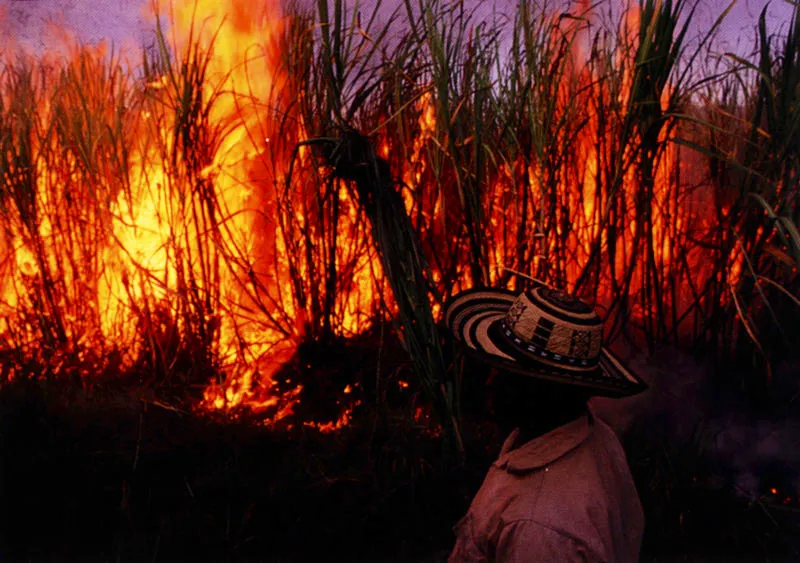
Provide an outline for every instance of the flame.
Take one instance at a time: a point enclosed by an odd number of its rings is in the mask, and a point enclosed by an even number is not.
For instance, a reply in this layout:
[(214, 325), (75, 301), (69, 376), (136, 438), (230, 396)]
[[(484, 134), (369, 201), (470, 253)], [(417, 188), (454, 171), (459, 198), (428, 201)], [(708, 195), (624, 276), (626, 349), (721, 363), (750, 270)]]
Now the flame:
[[(263, 186), (282, 182), (289, 156), (281, 152), (267, 179), (253, 183), (254, 170), (278, 129), (275, 117), (262, 109), (270, 104), (287, 107), (286, 77), (280, 66), (278, 45), (285, 23), (277, 2), (261, 3), (256, 11), (250, 2), (235, 0), (224, 2), (174, 0), (166, 11), (172, 15), (173, 55), (191, 66), (192, 49), (209, 54), (201, 87), (208, 113), (197, 115), (206, 122), (188, 122), (192, 138), (177, 138), (168, 113), (179, 102), (186, 77), (170, 68), (144, 82), (144, 99), (136, 113), (124, 114), (126, 133), (134, 145), (126, 171), (129, 181), (122, 190), (108, 182), (109, 202), (107, 212), (87, 216), (83, 227), (73, 223), (77, 208), (68, 198), (81, 197), (90, 204), (89, 186), (80, 174), (81, 155), (64, 149), (59, 158), (37, 160), (30, 206), (40, 211), (29, 217), (21, 206), (0, 246), (4, 265), (0, 285), (3, 335), (18, 341), (16, 346), (30, 346), (19, 326), (29, 321), (18, 315), (21, 308), (35, 316), (43, 298), (46, 310), (39, 313), (42, 326), (56, 325), (60, 330), (53, 337), (77, 345), (82, 342), (105, 343), (120, 351), (122, 367), (130, 369), (146, 355), (161, 356), (176, 330), (200, 339), (224, 377), (208, 385), (200, 408), (230, 410), (246, 404), (252, 410), (271, 410), (274, 422), (290, 413), (302, 386), (277, 394), (272, 376), (293, 351), (301, 332), (289, 322), (266, 322), (261, 314), (282, 310), (285, 319), (303, 318), (290, 296), (285, 239), (275, 227), (265, 227), (261, 209), (275, 195)], [(368, 309), (373, 253), (364, 253), (354, 269), (343, 320), (336, 328), (356, 334), (368, 324), (359, 312)], [(104, 73), (106, 54), (100, 49), (74, 52), (71, 65)], [(108, 100), (123, 91), (121, 76), (111, 92), (86, 92), (96, 111), (112, 121)], [(43, 92), (35, 106), (43, 124), (59, 120)], [(224, 127), (218, 145), (208, 145), (207, 154), (198, 136)], [(357, 206), (350, 202), (343, 230), (351, 229)], [(265, 239), (274, 243), (273, 252), (259, 256), (258, 247)], [(45, 145), (33, 138), (32, 151), (42, 153), (59, 147)], [(81, 313), (94, 318), (91, 335), (81, 336), (91, 319), (78, 323)], [(286, 141), (287, 147), (305, 135), (300, 125)], [(186, 142), (195, 144), (196, 155), (180, 154)], [(75, 246), (89, 237), (96, 250)], [(275, 260), (279, 265), (275, 276), (264, 275)], [(92, 283), (82, 291), (68, 289), (83, 286), (83, 279)], [(54, 278), (60, 291), (51, 290)], [(59, 189), (66, 179), (70, 189)], [(11, 168), (6, 176), (21, 172)], [(86, 256), (96, 255), (86, 266)], [(265, 100), (264, 107), (251, 101)]]
[[(98, 371), (103, 357), (118, 357), (117, 369), (134, 373), (147, 370), (202, 378), (203, 398), (196, 408), (210, 412), (256, 412), (267, 425), (290, 417), (302, 396), (303, 385), (278, 378), (303, 341), (323, 336), (354, 337), (394, 313), (369, 226), (348, 183), (326, 176), (308, 146), (298, 146), (310, 136), (300, 106), (306, 95), (298, 78), (288, 73), (281, 49), (290, 25), (276, 0), (254, 4), (247, 0), (170, 0), (167, 7), (172, 64), (161, 61), (141, 80), (110, 70), (104, 46), (69, 54), (69, 69), (83, 77), (65, 83), (45, 71), (28, 91), (14, 91), (7, 76), (0, 89), (4, 109), (33, 99), (38, 129), (58, 131), (58, 135), (13, 139), (42, 157), (11, 166), (0, 180), (17, 190), (0, 238), (0, 334), (6, 346), (62, 375), (76, 361), (86, 379)], [(706, 202), (694, 195), (678, 200), (673, 187), (682, 165), (676, 145), (668, 145), (653, 167), (652, 198), (646, 215), (636, 210), (641, 184), (632, 167), (621, 172), (613, 194), (603, 164), (636, 156), (608, 144), (626, 116), (640, 16), (636, 9), (626, 12), (617, 62), (621, 65), (621, 87), (612, 93), (603, 78), (608, 69), (586, 64), (590, 48), (583, 15), (591, 13), (590, 2), (580, 2), (581, 17), (559, 18), (552, 31), (554, 45), (571, 44), (558, 83), (535, 85), (554, 93), (553, 124), (579, 106), (587, 122), (577, 131), (547, 131), (556, 141), (538, 154), (499, 158), (480, 181), (481, 234), (491, 241), (485, 282), (499, 283), (507, 267), (573, 287), (595, 260), (604, 263), (597, 276), (599, 302), (612, 301), (617, 280), (630, 277), (634, 293), (643, 291), (653, 270), (666, 277), (680, 270), (676, 253), (690, 233), (718, 228)], [(433, 90), (421, 87), (402, 147), (391, 133), (383, 130), (376, 146), (403, 184), (401, 196), (427, 250), (434, 249), (444, 261), (431, 263), (431, 279), (443, 295), (474, 285), (469, 246), (461, 235), (464, 206), (454, 178), (451, 145), (467, 152), (474, 138), (450, 139)], [(338, 430), (351, 422), (356, 400), (331, 422), (302, 422), (324, 433)], [(737, 247), (729, 260), (728, 281), (735, 286), (742, 275), (746, 256)], [(698, 246), (685, 258), (698, 276), (707, 278), (711, 273)], [(627, 211), (615, 234), (602, 227), (613, 203)], [(552, 171), (548, 161), (568, 139), (568, 163)], [(205, 72), (199, 85), (180, 72), (191, 68)], [(131, 149), (120, 163), (113, 135)], [(632, 314), (638, 321), (650, 314), (634, 299)], [(636, 241), (645, 228), (650, 229), (651, 249)], [(89, 104), (94, 121), (79, 112), (78, 99)], [(623, 108), (616, 116), (600, 115), (605, 106)], [(415, 407), (415, 421), (431, 418), (422, 407)], [(21, 366), (11, 365), (3, 377), (14, 378)], [(668, 87), (660, 101), (666, 111), (670, 93)], [(87, 91), (70, 92), (70, 83), (85, 86)], [(352, 396), (355, 387), (347, 384), (341, 394)], [(441, 303), (432, 304), (435, 316), (441, 316)], [(681, 308), (692, 304), (678, 293)]]
[(338, 431), (347, 426), (351, 423), (353, 416), (353, 410), (361, 404), (361, 400), (353, 402), (353, 404), (346, 408), (336, 420), (325, 423), (307, 421), (303, 423), (304, 426), (315, 429), (323, 433), (330, 433)]

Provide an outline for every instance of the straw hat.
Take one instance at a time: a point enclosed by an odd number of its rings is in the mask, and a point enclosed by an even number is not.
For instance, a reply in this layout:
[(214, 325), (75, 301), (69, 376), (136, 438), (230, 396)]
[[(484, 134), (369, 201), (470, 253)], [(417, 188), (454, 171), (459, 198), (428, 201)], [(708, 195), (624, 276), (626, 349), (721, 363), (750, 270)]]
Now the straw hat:
[(584, 387), (595, 395), (620, 397), (632, 395), (644, 390), (648, 387), (603, 345), (603, 322), (590, 305), (561, 291), (543, 287), (538, 287), (520, 294), (506, 290), (485, 288), (468, 290), (453, 297), (445, 306), (445, 323), (456, 339), (462, 343), (467, 352), (488, 364), (503, 370), (554, 382)]

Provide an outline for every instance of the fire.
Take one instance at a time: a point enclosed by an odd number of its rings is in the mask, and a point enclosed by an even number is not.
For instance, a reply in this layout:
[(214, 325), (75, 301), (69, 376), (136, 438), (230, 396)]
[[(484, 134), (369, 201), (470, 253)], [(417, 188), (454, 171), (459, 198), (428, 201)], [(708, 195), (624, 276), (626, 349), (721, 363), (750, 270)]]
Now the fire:
[(361, 405), (361, 401), (356, 401), (344, 410), (338, 418), (337, 420), (325, 423), (313, 422), (308, 421), (303, 423), (305, 427), (313, 428), (323, 433), (329, 433), (338, 431), (347, 426), (351, 423), (353, 416), (353, 409)]
[[(146, 58), (144, 77), (125, 74), (102, 47), (74, 52), (61, 75), (43, 65), (36, 76), (0, 77), (0, 137), (13, 140), (3, 157), (3, 229), (0, 238), (0, 338), (3, 350), (13, 350), (58, 374), (76, 362), (85, 380), (99, 372), (156, 373), (164, 382), (177, 377), (203, 388), (197, 408), (207, 412), (256, 412), (267, 425), (287, 418), (301, 399), (304, 385), (277, 378), (302, 342), (357, 337), (394, 313), (371, 231), (351, 185), (331, 176), (305, 142), (316, 124), (302, 106), (315, 101), (302, 73), (304, 61), (288, 60), (287, 38), (295, 30), (276, 0), (254, 4), (246, 0), (171, 0), (165, 8), (166, 37)], [(579, 18), (554, 18), (549, 33), (553, 79), (532, 84), (527, 104), (550, 98), (554, 104), (518, 122), (548, 141), (520, 150), (522, 134), (493, 153), (478, 174), (473, 133), (460, 134), (437, 111), (445, 106), (439, 92), (421, 80), (409, 102), (376, 135), (377, 152), (390, 166), (430, 262), (431, 280), (443, 297), (478, 283), (509, 283), (506, 267), (578, 290), (595, 283), (600, 304), (614, 302), (620, 280), (630, 280), (630, 312), (637, 322), (652, 316), (654, 303), (674, 306), (677, 317), (691, 306), (684, 276), (711, 277), (701, 246), (687, 245), (689, 239), (718, 228), (709, 202), (698, 195), (678, 193), (681, 154), (661, 130), (649, 175), (624, 162), (642, 163), (634, 148), (613, 144), (628, 115), (641, 14), (631, 9), (625, 16), (620, 44), (608, 59), (590, 57), (593, 46), (584, 35), (590, 6), (585, 1)], [(466, 187), (471, 182), (479, 208), (474, 245), (464, 236)], [(322, 431), (335, 431), (350, 423), (356, 400), (331, 422), (303, 422)], [(736, 247), (728, 263), (728, 280), (735, 285), (746, 267), (744, 251)], [(641, 293), (660, 289), (671, 277), (680, 280), (675, 294), (640, 300)], [(467, 97), (450, 109), (450, 122), (469, 112)], [(669, 110), (669, 86), (659, 100), (663, 112)], [(352, 397), (355, 385), (346, 385), (340, 393)], [(405, 118), (397, 136), (391, 126)], [(642, 205), (645, 187), (653, 192)], [(613, 89), (607, 76), (618, 77)]]
[[(139, 87), (130, 77), (114, 76), (113, 81), (85, 94), (112, 129), (120, 118), (122, 138), (131, 148), (124, 169), (109, 170), (102, 186), (91, 185), (92, 177), (81, 175), (82, 159), (102, 160), (106, 166), (117, 147), (97, 144), (97, 154), (72, 153), (70, 145), (59, 153), (58, 136), (49, 144), (31, 137), (31, 152), (50, 157), (38, 159), (29, 183), (26, 168), (7, 168), (3, 181), (15, 185), (39, 212), (34, 217), (20, 202), (0, 246), (4, 258), (0, 288), (4, 340), (17, 348), (30, 347), (36, 337), (36, 309), (42, 330), (57, 327), (53, 338), (106, 351), (119, 350), (121, 369), (136, 369), (141, 364), (170, 373), (182, 362), (218, 372), (198, 408), (230, 411), (243, 407), (264, 413), (270, 423), (290, 415), (303, 386), (278, 391), (272, 377), (306, 335), (305, 321), (314, 304), (300, 300), (295, 282), (306, 284), (306, 295), (319, 294), (312, 270), (317, 256), (299, 260), (297, 236), (323, 237), (325, 225), (307, 224), (303, 234), (291, 229), (314, 215), (314, 195), (308, 188), (302, 198), (284, 192), (292, 149), (306, 137), (300, 114), (294, 114), (290, 130), (282, 123), (296, 99), (282, 63), (280, 45), (287, 24), (277, 2), (261, 3), (256, 11), (250, 2), (173, 1), (164, 12), (170, 15), (167, 48), (179, 64), (156, 58), (152, 74)], [(357, 335), (371, 325), (380, 265), (357, 205), (343, 183), (336, 190), (341, 209), (336, 234), (342, 240), (333, 259), (338, 267), (347, 269), (336, 293), (331, 330), (345, 336)], [(83, 51), (71, 63), (85, 83), (106, 72), (104, 52)], [(44, 90), (34, 102), (43, 127), (82, 109), (67, 98), (63, 107), (51, 108)], [(79, 225), (72, 220), (80, 212), (69, 201), (77, 195), (84, 207), (97, 212)], [(281, 204), (297, 206), (285, 223), (267, 210)], [(186, 338), (200, 356), (180, 361), (180, 338)], [(314, 167), (308, 152), (299, 151), (303, 175)], [(131, 106), (114, 115), (114, 98), (128, 101)], [(95, 206), (93, 196), (101, 189), (106, 210)], [(5, 99), (3, 108), (23, 103), (19, 96)], [(292, 182), (292, 188), (317, 181), (306, 177)], [(47, 88), (56, 88), (56, 76), (48, 75)], [(75, 246), (87, 239), (93, 243), (90, 248)], [(70, 191), (59, 189), (66, 179)], [(49, 290), (54, 279), (59, 291)]]
[[(175, 7), (175, 29), (179, 44), (190, 46), (194, 40), (211, 53), (205, 96), (216, 98), (209, 122), (233, 125), (203, 173), (212, 180), (227, 217), (224, 234), (225, 243), (237, 251), (243, 267), (255, 273), (254, 287), (242, 287), (242, 271), (221, 271), (219, 282), (226, 308), (235, 312), (263, 308), (261, 292), (266, 292), (286, 320), (282, 326), (271, 327), (251, 315), (223, 315), (220, 321), (219, 356), (227, 374), (225, 380), (206, 389), (201, 408), (229, 410), (244, 406), (251, 410), (282, 406), (270, 421), (274, 422), (289, 414), (303, 386), (278, 395), (272, 378), (276, 370), (292, 355), (299, 340), (309, 337), (306, 319), (314, 317), (313, 304), (297, 300), (304, 295), (319, 300), (314, 258), (297, 256), (309, 236), (322, 237), (321, 226), (308, 222), (315, 212), (312, 193), (282, 201), (295, 210), (283, 224), (261, 214), (260, 209), (281, 202), (283, 185), (294, 180), (293, 190), (305, 182), (312, 186), (320, 179), (303, 177), (298, 181), (286, 177), (293, 147), (307, 137), (302, 116), (295, 115), (296, 128), (287, 132), (280, 122), (294, 106), (295, 94), (282, 66), (279, 42), (287, 24), (276, 1), (261, 4), (254, 14), (251, 2), (242, 1), (183, 3)], [(335, 235), (339, 241), (334, 260), (343, 273), (333, 310), (332, 329), (344, 336), (356, 335), (370, 327), (381, 268), (356, 201), (350, 197), (347, 185), (340, 183), (334, 188), (339, 207)], [(297, 156), (301, 173), (313, 168), (312, 156), (302, 147)], [(319, 426), (322, 431), (337, 429), (349, 421), (349, 412), (330, 426)], [(259, 246), (271, 240), (274, 247), (258, 250)], [(309, 284), (299, 295), (296, 283)], [(302, 225), (302, 231), (294, 231), (292, 225)], [(253, 177), (256, 172), (264, 176), (259, 180)]]

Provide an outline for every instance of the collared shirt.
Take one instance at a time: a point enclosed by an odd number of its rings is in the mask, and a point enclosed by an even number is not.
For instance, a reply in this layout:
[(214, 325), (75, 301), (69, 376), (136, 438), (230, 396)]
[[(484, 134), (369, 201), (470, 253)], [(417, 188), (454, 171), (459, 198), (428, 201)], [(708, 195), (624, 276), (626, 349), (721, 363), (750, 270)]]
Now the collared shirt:
[(457, 541), (449, 559), (449, 563), (594, 562), (624, 563), (637, 561), (644, 527), (642, 508), (620, 443), (613, 431), (599, 419), (588, 414), (517, 447), (517, 429), (505, 441), (499, 457), (491, 467), (467, 514), (455, 527)]

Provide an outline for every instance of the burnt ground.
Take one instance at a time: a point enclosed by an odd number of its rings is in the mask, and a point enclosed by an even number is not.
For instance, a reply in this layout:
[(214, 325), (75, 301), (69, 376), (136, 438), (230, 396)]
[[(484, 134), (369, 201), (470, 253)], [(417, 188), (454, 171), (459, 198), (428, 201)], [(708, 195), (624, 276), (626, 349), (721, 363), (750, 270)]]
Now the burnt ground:
[(466, 476), (437, 468), (441, 450), (440, 440), (403, 420), (378, 442), (373, 426), (359, 421), (344, 430), (328, 434), (304, 427), (269, 429), (245, 422), (222, 422), (128, 398), (97, 397), (67, 404), (49, 399), (43, 387), (26, 385), (4, 390), (2, 398), (2, 515), (0, 545), (3, 561), (171, 561), (420, 560), (449, 547), (449, 528), (464, 508), (460, 487)]
[[(469, 457), (465, 467), (445, 469), (442, 463), (442, 445), (434, 429), (412, 416), (414, 395), (391, 397), (381, 415), (368, 400), (355, 410), (351, 426), (329, 435), (296, 423), (290, 427), (266, 428), (244, 420), (217, 420), (154, 397), (150, 389), (104, 385), (72, 387), (62, 383), (15, 381), (0, 388), (0, 557), (1, 561), (443, 561), (452, 542), (451, 526), (465, 511), (499, 445), (500, 437), (487, 425), (467, 418), (463, 430)], [(789, 492), (796, 497), (794, 475), (785, 455), (755, 455), (753, 468), (736, 462), (718, 442), (701, 436), (710, 426), (687, 421), (682, 429), (673, 417), (691, 420), (690, 412), (709, 412), (708, 402), (686, 400), (697, 388), (676, 392), (669, 401), (645, 399), (616, 408), (599, 402), (595, 410), (621, 430), (648, 520), (642, 561), (798, 561), (800, 530), (800, 505), (781, 497)], [(745, 495), (742, 475), (755, 475), (760, 481)], [(748, 456), (746, 443), (741, 442), (742, 460)], [(731, 433), (732, 423), (723, 422), (723, 430)], [(662, 387), (654, 378), (654, 393)]]

